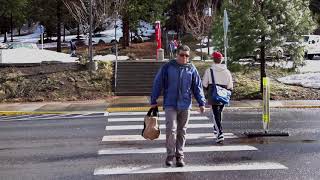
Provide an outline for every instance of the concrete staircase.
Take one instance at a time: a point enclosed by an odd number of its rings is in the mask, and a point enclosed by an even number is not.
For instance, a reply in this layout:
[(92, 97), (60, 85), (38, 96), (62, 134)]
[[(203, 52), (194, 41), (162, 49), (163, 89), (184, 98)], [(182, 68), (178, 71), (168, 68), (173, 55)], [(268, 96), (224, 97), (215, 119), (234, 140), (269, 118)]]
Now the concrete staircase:
[(155, 76), (159, 69), (165, 62), (157, 62), (153, 60), (153, 61), (149, 60), (151, 61), (128, 61), (118, 62), (117, 84), (116, 88), (114, 88), (115, 95), (120, 96), (149, 96), (151, 93), (153, 81)]

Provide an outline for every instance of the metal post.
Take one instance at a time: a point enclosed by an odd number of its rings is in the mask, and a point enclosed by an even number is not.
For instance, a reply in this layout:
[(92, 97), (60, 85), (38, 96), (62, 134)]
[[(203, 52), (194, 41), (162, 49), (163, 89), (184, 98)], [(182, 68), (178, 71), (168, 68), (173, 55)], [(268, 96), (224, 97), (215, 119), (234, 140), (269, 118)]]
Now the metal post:
[(44, 36), (44, 26), (42, 25), (39, 26), (40, 32), (40, 36), (41, 46), (41, 50), (43, 50), (44, 44), (43, 46)]
[(227, 67), (227, 63), (228, 57), (227, 59), (228, 55), (227, 57), (228, 40), (227, 35), (228, 30), (229, 22), (227, 11), (225, 8), (224, 13), (223, 23), (224, 31), (224, 52), (225, 60), (224, 58), (225, 62), (225, 63)]
[(268, 77), (264, 77), (263, 80), (263, 118), (262, 116), (263, 122), (263, 128), (265, 132), (268, 132), (270, 120), (270, 108), (269, 106), (270, 102), (270, 90), (269, 79)]
[(228, 41), (226, 33), (225, 32), (224, 39), (224, 56), (225, 54), (224, 58), (225, 64), (227, 68), (227, 59), (228, 61), (227, 57), (227, 53)]
[(93, 58), (92, 43), (92, 28), (93, 24), (92, 13), (92, 0), (89, 1), (89, 7), (90, 5), (89, 10), (90, 8), (89, 13), (89, 58), (90, 66), (89, 64), (90, 70), (93, 68)]
[(264, 77), (263, 80), (263, 112), (262, 116), (263, 126), (263, 132), (245, 132), (245, 134), (249, 137), (256, 137), (273, 136), (289, 136), (289, 133), (287, 132), (275, 131), (269, 130), (270, 124), (270, 81), (268, 77)]
[(115, 23), (114, 28), (115, 26), (115, 42), (114, 40), (115, 44), (115, 52), (116, 56), (115, 67), (115, 73), (114, 78), (115, 76), (115, 82), (114, 87), (115, 85), (115, 90), (116, 92), (117, 84), (117, 76), (118, 60), (118, 47), (117, 43), (118, 45), (117, 38), (117, 26), (118, 12), (116, 11)]
[(44, 36), (43, 38), (44, 35), (45, 34), (41, 32), (41, 50), (43, 50), (44, 44), (43, 45), (44, 41), (43, 43), (44, 40)]

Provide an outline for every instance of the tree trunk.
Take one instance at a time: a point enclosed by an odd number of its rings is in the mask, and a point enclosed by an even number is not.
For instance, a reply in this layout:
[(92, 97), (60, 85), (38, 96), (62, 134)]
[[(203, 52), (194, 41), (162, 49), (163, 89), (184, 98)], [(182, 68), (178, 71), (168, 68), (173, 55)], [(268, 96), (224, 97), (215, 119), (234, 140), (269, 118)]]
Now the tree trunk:
[(10, 20), (10, 26), (11, 38), (11, 42), (13, 42), (13, 15), (11, 11)]
[(61, 52), (61, 26), (62, 18), (61, 14), (62, 2), (61, 0), (57, 0), (57, 8), (56, 6), (57, 10), (57, 52)]
[(129, 46), (130, 31), (129, 24), (129, 18), (127, 14), (126, 13), (123, 17), (123, 34), (122, 41), (122, 45), (124, 49)]
[(202, 38), (200, 41), (200, 47), (201, 57), (201, 61), (204, 60), (203, 57), (202, 42)]
[(260, 92), (263, 93), (263, 78), (266, 77), (266, 67), (265, 52), (265, 36), (262, 36), (261, 40), (260, 53), (260, 69), (261, 73), (260, 88)]
[(209, 32), (208, 34), (207, 41), (208, 55), (209, 57), (210, 55), (210, 37), (211, 33)]
[(80, 37), (80, 25), (78, 23), (77, 32), (77, 38), (79, 41)]
[(7, 41), (7, 31), (5, 31), (4, 38), (4, 43), (8, 42)]
[[(263, 78), (266, 77), (266, 67), (265, 50), (265, 38), (266, 38), (264, 34), (261, 37), (260, 54), (260, 72), (261, 76), (260, 83), (260, 91), (262, 95), (263, 92)], [(261, 11), (263, 15), (264, 6), (264, 2), (262, 0), (261, 7)]]

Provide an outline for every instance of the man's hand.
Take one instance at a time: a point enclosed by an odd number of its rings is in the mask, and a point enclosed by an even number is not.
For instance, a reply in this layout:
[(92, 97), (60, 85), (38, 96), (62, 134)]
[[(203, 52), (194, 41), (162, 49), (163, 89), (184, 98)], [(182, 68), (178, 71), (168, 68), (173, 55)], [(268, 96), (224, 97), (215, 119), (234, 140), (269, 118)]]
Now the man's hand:
[(204, 113), (205, 111), (205, 106), (200, 106), (199, 109), (200, 109), (200, 113)]
[(150, 108), (154, 108), (158, 106), (157, 104), (155, 104), (150, 106), (152, 107)]

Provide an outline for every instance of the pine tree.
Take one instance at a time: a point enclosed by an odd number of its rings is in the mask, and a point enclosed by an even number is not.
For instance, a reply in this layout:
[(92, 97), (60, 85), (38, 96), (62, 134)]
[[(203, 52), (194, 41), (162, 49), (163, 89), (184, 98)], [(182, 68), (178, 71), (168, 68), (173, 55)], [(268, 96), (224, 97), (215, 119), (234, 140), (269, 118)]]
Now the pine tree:
[[(13, 34), (12, 32), (14, 27), (21, 27), (22, 25), (25, 21), (25, 11), (24, 11), (27, 4), (27, 0), (9, 0), (11, 1), (5, 0), (0, 0), (0, 33), (4, 33), (8, 32), (8, 29), (10, 29), (11, 35), (11, 41), (13, 41)], [(7, 39), (6, 34), (5, 33), (4, 40), (6, 43)]]
[[(280, 0), (276, 1), (272, 0), (242, 0), (234, 2), (225, 1), (223, 5), (222, 9), (226, 8), (229, 13), (230, 26), (228, 35), (229, 43), (228, 54), (230, 57), (231, 61), (237, 61), (241, 58), (251, 54), (258, 48), (260, 53), (261, 67), (261, 78), (260, 89), (262, 93), (262, 78), (266, 76), (265, 62), (266, 58), (266, 54), (272, 47), (281, 46), (284, 41), (301, 41), (301, 35), (307, 34), (314, 29), (314, 25), (308, 5), (309, 5), (309, 0)], [(213, 34), (214, 46), (223, 49), (223, 31), (222, 23), (223, 13), (221, 13), (214, 23)], [(300, 46), (292, 45), (291, 50), (292, 52), (291, 57), (294, 61), (295, 66), (301, 65), (303, 62), (303, 50)]]

